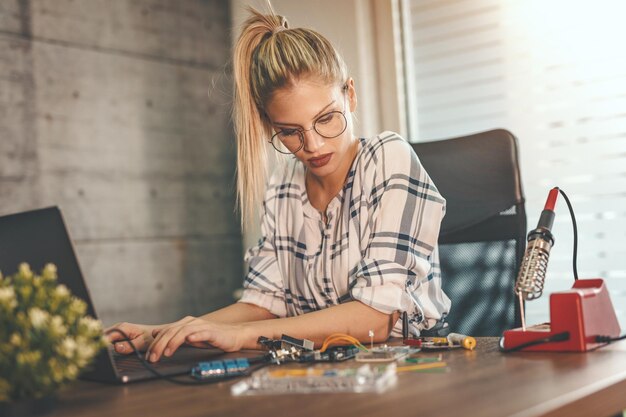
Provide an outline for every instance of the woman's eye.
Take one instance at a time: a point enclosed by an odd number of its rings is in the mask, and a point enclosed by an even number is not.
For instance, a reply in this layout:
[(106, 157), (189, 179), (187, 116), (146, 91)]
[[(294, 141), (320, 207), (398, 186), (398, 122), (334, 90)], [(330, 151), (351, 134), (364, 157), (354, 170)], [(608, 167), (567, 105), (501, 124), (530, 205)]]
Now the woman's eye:
[(298, 133), (299, 132), (295, 129), (284, 129), (280, 132), (281, 136), (285, 137), (296, 136)]
[(324, 124), (328, 123), (333, 119), (334, 115), (333, 113), (323, 116), (319, 119), (318, 119), (317, 123), (321, 123)]

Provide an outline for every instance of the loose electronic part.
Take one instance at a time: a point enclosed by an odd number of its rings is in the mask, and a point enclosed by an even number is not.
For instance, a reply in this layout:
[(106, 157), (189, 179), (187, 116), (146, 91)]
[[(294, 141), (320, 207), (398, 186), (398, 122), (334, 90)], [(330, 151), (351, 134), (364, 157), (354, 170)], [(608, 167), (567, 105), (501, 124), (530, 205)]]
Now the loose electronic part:
[(258, 339), (257, 342), (263, 346), (268, 349), (274, 349), (276, 350), (281, 349), (290, 350), (292, 347), (299, 350), (307, 350), (309, 351), (314, 349), (314, 345), (313, 341), (305, 339), (299, 339), (283, 334), (280, 339), (270, 339), (261, 335)]
[(200, 362), (192, 368), (191, 375), (197, 379), (215, 379), (246, 375), (251, 366), (249, 360), (246, 358), (239, 358), (237, 359), (230, 359)]
[(461, 348), (462, 346), (458, 344), (453, 344), (449, 342), (447, 338), (443, 337), (437, 337), (435, 338), (423, 338), (421, 348), (423, 351), (438, 350), (447, 350)]
[[(337, 362), (349, 359), (354, 358), (359, 350), (368, 351), (359, 341), (351, 336), (342, 334), (332, 334), (326, 338), (320, 350), (313, 350), (314, 345), (312, 341), (305, 339), (297, 339), (283, 334), (280, 339), (276, 340), (263, 337), (258, 338), (258, 342), (268, 350), (268, 354), (272, 363), (279, 364), (286, 362)], [(336, 343), (351, 343), (350, 345), (330, 346)]]
[(473, 350), (476, 346), (476, 339), (470, 336), (455, 333), (451, 333), (446, 337), (442, 337), (422, 338), (422, 350), (444, 350), (462, 348), (469, 350)]
[(360, 349), (354, 346), (335, 346), (327, 349), (323, 352), (319, 350), (310, 352), (305, 352), (300, 355), (299, 360), (301, 362), (339, 362), (354, 358), (360, 350)]
[(327, 393), (350, 392), (356, 393), (371, 392), (383, 392), (397, 383), (396, 367), (395, 363), (373, 366), (366, 364), (356, 367), (310, 367), (302, 369), (264, 369), (256, 372), (250, 377), (231, 386), (231, 394), (238, 395), (280, 394), (297, 393)]
[(411, 354), (417, 353), (421, 349), (407, 346), (392, 346), (382, 345), (384, 346), (375, 347), (365, 352), (358, 352), (355, 358), (357, 362), (392, 362)]
[(429, 363), (425, 363), (403, 366), (397, 367), (397, 372), (429, 372), (429, 373), (434, 371), (439, 372), (444, 371), (444, 372), (448, 370), (447, 363), (445, 362), (433, 362)]
[(298, 361), (300, 357), (303, 353), (312, 351), (314, 345), (312, 341), (305, 339), (299, 339), (286, 335), (282, 335), (280, 339), (276, 340), (267, 338), (263, 336), (258, 338), (258, 343), (265, 347), (268, 351), (271, 358), (270, 361), (276, 364), (289, 361)]
[(419, 364), (426, 363), (443, 362), (443, 357), (441, 353), (436, 356), (424, 356), (423, 353), (418, 354), (411, 354), (406, 356), (402, 358), (402, 362), (407, 363)]
[(422, 344), (422, 340), (417, 338), (411, 337), (409, 335), (409, 323), (408, 314), (406, 311), (402, 313), (402, 328), (403, 344), (408, 346), (412, 346), (418, 348), (420, 348)]

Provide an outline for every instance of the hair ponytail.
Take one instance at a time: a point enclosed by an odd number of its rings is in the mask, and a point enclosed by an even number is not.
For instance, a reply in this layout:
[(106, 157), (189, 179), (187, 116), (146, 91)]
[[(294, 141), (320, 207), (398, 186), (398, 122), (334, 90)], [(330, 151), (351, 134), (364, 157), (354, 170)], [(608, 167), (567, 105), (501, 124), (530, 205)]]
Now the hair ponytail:
[(272, 134), (272, 128), (263, 113), (263, 108), (275, 90), (286, 86), (301, 74), (314, 76), (327, 83), (344, 83), (347, 78), (347, 72), (344, 62), (327, 39), (315, 31), (307, 29), (290, 29), (285, 18), (275, 14), (268, 1), (269, 14), (263, 14), (248, 6), (251, 16), (244, 24), (240, 35), (235, 46), (233, 60), (235, 85), (234, 124), (238, 147), (237, 156), (237, 200), (241, 211), (243, 229), (253, 219), (257, 208), (262, 201), (264, 188), (268, 177), (268, 167), (267, 142)]
[(267, 135), (271, 134), (271, 126), (261, 118), (258, 106), (251, 90), (250, 68), (252, 67), (253, 54), (258, 45), (281, 24), (280, 18), (273, 13), (269, 15), (263, 15), (250, 7), (248, 9), (252, 16), (245, 22), (244, 27), (235, 47), (233, 60), (235, 88), (234, 125), (238, 144), (237, 159), (237, 200), (241, 211), (243, 228), (255, 216), (257, 203), (262, 201), (265, 182), (267, 178), (267, 147), (263, 140)]

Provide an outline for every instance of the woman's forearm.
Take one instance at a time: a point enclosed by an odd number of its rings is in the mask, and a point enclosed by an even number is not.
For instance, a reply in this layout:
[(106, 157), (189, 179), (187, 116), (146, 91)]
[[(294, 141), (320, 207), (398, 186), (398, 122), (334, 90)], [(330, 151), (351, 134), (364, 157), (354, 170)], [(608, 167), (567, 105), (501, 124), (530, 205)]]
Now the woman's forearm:
[(210, 313), (198, 317), (204, 320), (222, 323), (231, 323), (253, 322), (261, 320), (273, 319), (277, 317), (275, 316), (267, 310), (261, 307), (251, 304), (241, 302), (237, 302), (228, 306)]
[(243, 348), (252, 349), (258, 349), (257, 338), (263, 336), (274, 339), (278, 339), (284, 334), (298, 338), (305, 338), (313, 341), (316, 347), (320, 346), (325, 338), (331, 334), (336, 333), (348, 334), (364, 342), (370, 341), (369, 331), (374, 331), (374, 342), (382, 342), (387, 340), (395, 324), (399, 317), (399, 313), (388, 314), (380, 312), (358, 301), (354, 301), (294, 317), (273, 319), (243, 323), (245, 336), (246, 335)]
[[(273, 339), (279, 339), (284, 333), (293, 337), (311, 339), (318, 348), (326, 338), (333, 333), (345, 333), (367, 343), (370, 339), (369, 332), (374, 331), (373, 341), (380, 342), (387, 340), (400, 313), (385, 314), (378, 311), (358, 301), (353, 301), (295, 317), (283, 318), (275, 318), (266, 310), (250, 304), (238, 303), (198, 318), (188, 317), (170, 326), (153, 330), (154, 339), (148, 350), (151, 362), (157, 361), (162, 355), (169, 356), (183, 344), (188, 343), (194, 346), (203, 347), (210, 345), (228, 352), (244, 349), (257, 349), (261, 346), (256, 342), (261, 335)], [(244, 317), (251, 321), (240, 322)]]

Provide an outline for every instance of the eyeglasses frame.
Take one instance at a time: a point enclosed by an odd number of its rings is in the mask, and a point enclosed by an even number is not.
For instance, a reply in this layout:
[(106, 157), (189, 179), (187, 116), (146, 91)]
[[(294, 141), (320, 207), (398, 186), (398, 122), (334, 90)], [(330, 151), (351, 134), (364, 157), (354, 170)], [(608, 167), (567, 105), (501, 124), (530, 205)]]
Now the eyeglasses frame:
[[(275, 138), (280, 141), (280, 138), (276, 138), (282, 131), (282, 129), (274, 134), (270, 139), (269, 142), (276, 151), (282, 154), (287, 155), (294, 154), (300, 151), (304, 146), (305, 140), (304, 133), (310, 131), (314, 131), (320, 136), (325, 139), (333, 139), (343, 134), (347, 128), (348, 123), (345, 114), (347, 109), (345, 97), (346, 98), (345, 92), (348, 90), (348, 85), (344, 85), (342, 89), (344, 93), (344, 107), (343, 111), (334, 110), (321, 115), (314, 120), (311, 128), (307, 129), (298, 128), (294, 128), (300, 136), (300, 145), (295, 151), (284, 152), (277, 147), (274, 143)], [(315, 127), (318, 121), (324, 117), (325, 117), (333, 113), (341, 114), (344, 119), (344, 127), (341, 132), (334, 136), (326, 136), (320, 133)]]

